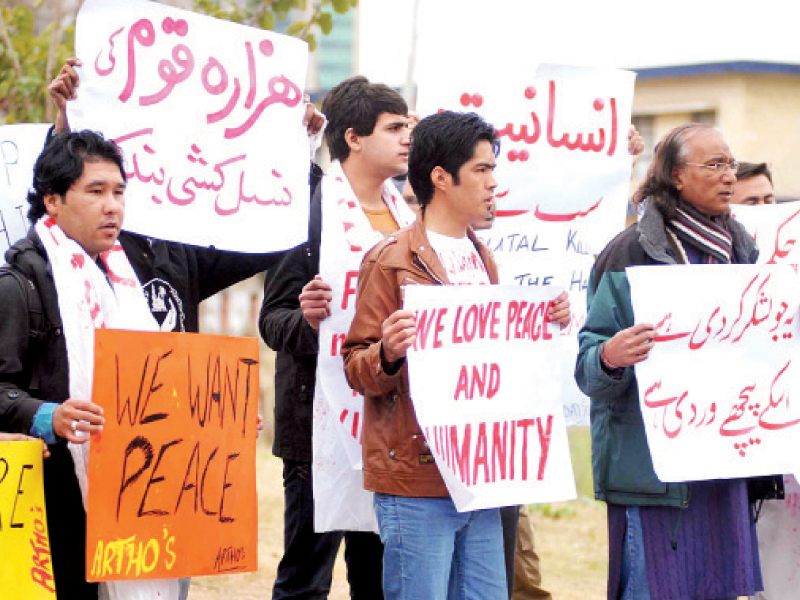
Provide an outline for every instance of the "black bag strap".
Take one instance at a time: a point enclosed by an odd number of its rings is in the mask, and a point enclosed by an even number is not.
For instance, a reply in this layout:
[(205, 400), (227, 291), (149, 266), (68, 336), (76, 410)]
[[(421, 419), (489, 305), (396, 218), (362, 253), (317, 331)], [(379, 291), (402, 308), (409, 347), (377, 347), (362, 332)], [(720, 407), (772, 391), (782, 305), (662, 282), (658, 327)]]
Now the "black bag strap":
[(47, 334), (47, 320), (39, 292), (33, 281), (19, 271), (6, 264), (0, 267), (0, 278), (4, 276), (9, 276), (16, 280), (22, 290), (25, 297), (29, 315), (30, 323), (29, 327), (30, 331), (30, 336), (34, 344), (38, 344)]

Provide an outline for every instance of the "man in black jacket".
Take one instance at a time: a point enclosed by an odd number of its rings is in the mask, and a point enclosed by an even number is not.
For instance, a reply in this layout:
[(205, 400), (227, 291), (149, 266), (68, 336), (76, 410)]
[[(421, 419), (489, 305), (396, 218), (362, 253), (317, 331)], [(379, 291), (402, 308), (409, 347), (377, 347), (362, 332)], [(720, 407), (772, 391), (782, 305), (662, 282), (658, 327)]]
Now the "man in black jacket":
[[(90, 600), (97, 597), (97, 585), (85, 582), (85, 537), (86, 517), (72, 459), (66, 442), (84, 443), (90, 434), (100, 432), (104, 421), (101, 408), (86, 398), (73, 398), (70, 393), (70, 360), (82, 360), (68, 352), (59, 301), (59, 295), (55, 281), (53, 261), (36, 229), (32, 228), (27, 237), (14, 244), (6, 254), (8, 265), (0, 274), (0, 430), (41, 438), (49, 445), (51, 456), (44, 462), (44, 483), (48, 527), (58, 599)], [(123, 214), (125, 178), (121, 155), (115, 145), (90, 132), (57, 135), (37, 162), (29, 218), (34, 223), (47, 216), (46, 228), (63, 230), (64, 239), (74, 241), (86, 253), (72, 256), (78, 263), (87, 254), (109, 278), (106, 264), (98, 257), (116, 243)], [(87, 313), (92, 305), (87, 299)]]
[[(284, 253), (244, 254), (157, 240), (121, 230), (118, 238), (142, 286), (151, 311), (162, 331), (199, 332), (199, 303), (220, 291), (264, 271), (278, 262)], [(8, 344), (18, 353), (27, 351), (27, 342), (20, 348), (15, 340), (22, 340), (20, 330), (9, 333), (5, 327), (28, 327), (29, 320), (25, 314), (7, 314), (15, 306), (6, 301), (6, 290), (19, 295), (19, 285), (9, 277), (0, 278), (0, 342), (0, 430), (29, 432), (33, 414), (19, 414), (9, 408), (5, 401), (12, 400), (14, 405), (23, 393), (17, 387), (28, 378), (32, 390), (52, 402), (66, 399), (68, 394), (66, 355), (52, 280), (38, 236), (32, 231), (28, 237), (15, 244), (6, 255), (7, 262), (26, 276), (41, 297), (44, 338), (36, 347), (41, 359), (32, 373), (19, 371), (18, 359), (9, 359)], [(45, 489), (49, 527), (54, 554), (59, 553), (56, 576), (66, 583), (59, 583), (59, 598), (91, 598), (97, 596), (97, 586), (84, 581), (85, 516), (71, 458), (62, 440), (57, 435), (44, 441), (57, 443), (51, 457), (45, 463), (45, 480), (55, 482)], [(48, 91), (58, 110), (54, 134), (69, 132), (65, 103), (75, 98), (79, 79), (74, 67), (80, 65), (79, 59), (70, 58), (49, 86)], [(309, 103), (304, 120), (310, 134), (318, 133), (325, 119)], [(181, 588), (181, 598), (187, 598), (189, 579), (184, 579)], [(13, 373), (7, 382), (5, 374), (9, 368)], [(46, 374), (47, 382), (38, 381)]]
[[(352, 599), (372, 600), (382, 599), (382, 545), (377, 534), (362, 532), (337, 532), (315, 533), (312, 476), (312, 418), (318, 350), (318, 332), (321, 321), (330, 315), (331, 286), (319, 276), (322, 210), (332, 210), (336, 198), (322, 199), (322, 190), (330, 173), (314, 191), (312, 197), (308, 243), (288, 253), (278, 266), (269, 272), (259, 324), (263, 339), (277, 354), (275, 385), (276, 392), (274, 454), (283, 459), (285, 496), (284, 551), (273, 591), (273, 600), (289, 598), (326, 599), (331, 585), (333, 564), (343, 536)], [(401, 225), (387, 207), (384, 184), (388, 178), (406, 172), (409, 142), (407, 105), (398, 93), (384, 85), (371, 83), (365, 77), (353, 77), (334, 87), (325, 98), (322, 109), (329, 121), (325, 136), (335, 165), (341, 164), (341, 177), (366, 215), (382, 214), (389, 218), (379, 224), (369, 219), (372, 230), (383, 231), (386, 223), (392, 232)]]

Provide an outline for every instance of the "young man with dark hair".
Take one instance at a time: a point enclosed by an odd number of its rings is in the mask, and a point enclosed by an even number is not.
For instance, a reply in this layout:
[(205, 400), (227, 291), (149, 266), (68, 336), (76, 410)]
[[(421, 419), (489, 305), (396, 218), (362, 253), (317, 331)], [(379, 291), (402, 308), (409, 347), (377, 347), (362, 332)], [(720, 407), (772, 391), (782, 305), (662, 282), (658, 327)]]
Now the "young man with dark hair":
[(101, 407), (91, 402), (93, 331), (97, 327), (153, 330), (157, 328), (131, 266), (117, 240), (123, 220), (126, 179), (118, 147), (95, 133), (89, 131), (56, 135), (36, 162), (29, 215), (33, 225), (27, 237), (15, 243), (6, 254), (8, 264), (0, 273), (0, 391), (0, 430), (41, 438), (50, 448), (51, 456), (44, 462), (44, 487), (55, 584), (59, 600), (97, 598), (98, 585), (85, 582), (85, 535), (86, 519), (74, 463), (66, 442), (82, 445), (91, 433), (101, 433), (104, 420)]
[[(443, 112), (422, 120), (414, 129), (408, 176), (420, 204), (421, 216), (412, 226), (390, 236), (366, 255), (359, 276), (356, 312), (343, 348), (347, 378), (353, 389), (365, 395), (363, 443), (364, 486), (375, 493), (375, 506), (384, 547), (384, 596), (391, 599), (417, 599), (474, 598), (502, 600), (508, 599), (499, 508), (458, 513), (421, 432), (409, 394), (406, 352), (413, 344), (417, 332), (413, 313), (402, 308), (402, 286), (407, 285), (467, 284), (480, 285), (497, 284), (497, 269), (490, 251), (473, 235), (472, 224), (492, 219), (496, 184), (493, 172), (499, 145), (494, 128), (477, 115)], [(549, 318), (560, 322), (569, 318), (568, 302), (563, 299), (555, 304)]]
[(775, 204), (776, 201), (771, 173), (766, 163), (758, 163), (740, 162), (737, 173), (730, 204), (743, 204), (752, 205)]
[(333, 163), (312, 196), (308, 242), (287, 254), (280, 264), (269, 272), (259, 326), (264, 342), (278, 353), (275, 378), (275, 433), (273, 453), (283, 459), (285, 500), (284, 549), (273, 591), (273, 598), (326, 598), (331, 585), (333, 564), (343, 536), (351, 595), (356, 600), (382, 599), (381, 584), (382, 545), (377, 534), (363, 532), (337, 532), (315, 533), (312, 475), (312, 413), (315, 401), (316, 374), (320, 324), (333, 314), (349, 321), (349, 314), (337, 303), (332, 305), (333, 289), (320, 275), (320, 262), (341, 256), (345, 259), (328, 269), (343, 277), (346, 270), (357, 270), (364, 252), (391, 232), (412, 222), (414, 217), (390, 179), (407, 171), (409, 144), (407, 105), (398, 93), (385, 85), (372, 83), (360, 75), (336, 85), (324, 98), (322, 109), (329, 122), (325, 134)]

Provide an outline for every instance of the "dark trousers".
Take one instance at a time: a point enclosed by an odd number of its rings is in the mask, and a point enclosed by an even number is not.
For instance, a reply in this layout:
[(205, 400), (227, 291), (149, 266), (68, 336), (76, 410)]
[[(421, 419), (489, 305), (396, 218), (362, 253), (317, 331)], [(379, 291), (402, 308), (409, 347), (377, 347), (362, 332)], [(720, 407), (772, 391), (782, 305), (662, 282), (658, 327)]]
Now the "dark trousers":
[(331, 587), (333, 566), (343, 537), (345, 542), (345, 559), (351, 598), (355, 600), (382, 600), (382, 571), (383, 547), (378, 534), (363, 532), (340, 532), (314, 533), (314, 510), (311, 462), (285, 460), (283, 473), (285, 500), (284, 527), (284, 554), (279, 565), (272, 596), (273, 600), (295, 599), (310, 600), (326, 600)]
[(514, 587), (514, 565), (517, 537), (517, 528), (519, 517), (519, 506), (502, 507), (500, 510), (503, 538), (503, 546), (506, 571), (508, 596), (511, 598)]

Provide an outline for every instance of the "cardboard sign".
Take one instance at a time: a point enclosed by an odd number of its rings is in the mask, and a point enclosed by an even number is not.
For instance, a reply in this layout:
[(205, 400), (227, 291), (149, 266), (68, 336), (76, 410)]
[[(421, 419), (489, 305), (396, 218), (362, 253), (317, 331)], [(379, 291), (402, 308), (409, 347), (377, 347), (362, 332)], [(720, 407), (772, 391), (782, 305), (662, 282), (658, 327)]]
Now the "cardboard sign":
[(800, 279), (793, 267), (776, 265), (684, 265), (665, 267), (632, 267), (627, 270), (636, 322), (654, 324), (658, 334), (648, 358), (635, 366), (644, 424), (656, 474), (664, 482), (731, 478), (797, 472), (800, 423), (800, 381), (798, 377), (800, 341)]
[(4, 600), (52, 600), (56, 599), (44, 499), (42, 453), (44, 444), (40, 441), (20, 441), (0, 442), (0, 556), (0, 587)]
[(103, 406), (106, 419), (103, 433), (90, 441), (87, 549), (87, 579), (93, 581), (171, 578), (257, 570), (257, 502), (255, 480), (255, 447), (258, 404), (258, 346), (255, 338), (237, 338), (185, 333), (151, 333), (101, 329), (96, 330), (93, 401)]
[(308, 45), (301, 40), (144, 1), (86, 0), (79, 14), (76, 27), (76, 53), (83, 63), (77, 99), (67, 105), (72, 129), (91, 128), (115, 139), (125, 153), (129, 183), (126, 199), (126, 229), (157, 238), (247, 252), (265, 252), (289, 249), (307, 238), (309, 142), (302, 120), (305, 110), (303, 91), (308, 59)]
[(418, 422), (458, 511), (513, 505), (566, 500), (576, 497), (563, 412), (560, 400), (561, 381), (570, 362), (557, 333), (558, 326), (546, 324), (547, 311), (560, 290), (507, 286), (405, 286), (404, 308), (416, 312), (417, 338), (407, 355), (411, 396)]
[(27, 194), (32, 185), (33, 169), (36, 160), (43, 149), (46, 135), (50, 126), (46, 124), (17, 124), (0, 126), (0, 256), (1, 258), (9, 246), (25, 235), (30, 225), (27, 216), (28, 207)]

